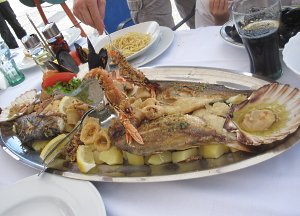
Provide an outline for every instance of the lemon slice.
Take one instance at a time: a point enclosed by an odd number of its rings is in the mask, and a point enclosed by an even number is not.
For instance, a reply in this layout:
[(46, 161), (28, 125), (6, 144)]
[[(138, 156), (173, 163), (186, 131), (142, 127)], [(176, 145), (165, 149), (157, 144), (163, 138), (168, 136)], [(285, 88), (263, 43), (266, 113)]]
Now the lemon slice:
[[(52, 150), (52, 148), (64, 138), (66, 137), (66, 134), (61, 134), (59, 135), (48, 142), (41, 152), (40, 157), (43, 161), (45, 159), (47, 154)], [(54, 155), (54, 157), (57, 155), (53, 153), (57, 153), (61, 148), (58, 147), (51, 155)], [(49, 161), (51, 161), (52, 157), (50, 156), (48, 157), (46, 162)], [(65, 142), (69, 141), (67, 140), (67, 138)]]
[(76, 154), (77, 158), (77, 163), (78, 167), (81, 172), (86, 173), (94, 167), (96, 166), (94, 159), (94, 156), (92, 150), (90, 146), (80, 145), (77, 150)]
[(67, 111), (68, 106), (70, 106), (75, 99), (71, 97), (68, 96), (64, 96), (61, 100), (59, 104), (59, 107), (58, 108), (60, 113), (65, 114), (66, 114), (66, 109)]

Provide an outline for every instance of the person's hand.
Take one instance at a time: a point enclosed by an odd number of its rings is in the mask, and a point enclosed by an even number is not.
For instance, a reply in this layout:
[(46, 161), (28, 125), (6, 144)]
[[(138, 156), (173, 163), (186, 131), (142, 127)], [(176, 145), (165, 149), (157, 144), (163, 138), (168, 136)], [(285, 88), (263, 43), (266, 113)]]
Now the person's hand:
[(215, 24), (217, 25), (221, 25), (225, 23), (229, 18), (229, 17), (228, 0), (209, 0), (209, 7), (210, 11), (213, 16), (215, 20)]
[(97, 30), (100, 35), (103, 33), (104, 29), (104, 24), (103, 20), (105, 15), (105, 10), (106, 0), (74, 0), (73, 5), (73, 12), (75, 16), (85, 24), (89, 25), (93, 27)]

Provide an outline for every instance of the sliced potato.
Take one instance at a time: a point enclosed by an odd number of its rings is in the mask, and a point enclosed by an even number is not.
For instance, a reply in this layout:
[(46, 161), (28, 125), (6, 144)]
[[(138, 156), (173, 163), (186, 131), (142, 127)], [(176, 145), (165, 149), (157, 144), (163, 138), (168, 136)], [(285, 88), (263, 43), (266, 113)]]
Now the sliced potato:
[(112, 165), (123, 164), (123, 158), (122, 151), (117, 148), (114, 146), (112, 146), (109, 150), (103, 151), (100, 152), (99, 155), (98, 159), (109, 165)]
[(199, 153), (198, 148), (192, 148), (190, 149), (179, 151), (172, 152), (172, 161), (173, 163), (177, 163), (183, 161), (184, 161), (193, 157), (199, 155)]
[(101, 152), (96, 150), (96, 151), (93, 152), (94, 160), (96, 164), (102, 164), (105, 162), (100, 159), (100, 154)]
[(132, 165), (136, 165), (136, 166), (140, 165), (144, 165), (144, 157), (142, 156), (133, 154), (128, 152), (124, 152), (126, 156), (124, 157), (126, 157), (129, 164)]
[(210, 144), (208, 145), (204, 145), (199, 147), (200, 149), (201, 154), (203, 158), (214, 158), (214, 159), (218, 158), (229, 151), (229, 147), (228, 147), (223, 144)]
[(149, 156), (146, 161), (147, 161), (148, 164), (154, 165), (158, 165), (171, 162), (172, 160), (172, 153), (168, 151), (167, 151), (160, 153)]

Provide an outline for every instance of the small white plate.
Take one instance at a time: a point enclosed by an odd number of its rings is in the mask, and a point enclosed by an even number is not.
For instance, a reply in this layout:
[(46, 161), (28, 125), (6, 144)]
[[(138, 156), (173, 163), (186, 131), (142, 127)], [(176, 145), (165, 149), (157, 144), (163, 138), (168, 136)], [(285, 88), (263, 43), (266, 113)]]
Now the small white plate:
[(52, 174), (45, 173), (41, 176), (34, 175), (6, 188), (3, 188), (0, 192), (0, 215), (3, 216), (20, 216), (18, 215), (27, 216), (73, 216), (77, 215), (100, 216), (105, 216), (106, 213), (103, 201), (98, 191), (90, 182), (71, 179), (54, 175)]
[(20, 60), (22, 61), (16, 62), (18, 69), (22, 70), (26, 70), (31, 68), (35, 66), (36, 66), (36, 64), (33, 59), (29, 57), (25, 57), (24, 53), (22, 57), (22, 54), (20, 54), (21, 56), (19, 57), (23, 59)]
[[(146, 22), (135, 25), (122, 29), (111, 34), (110, 33), (112, 40), (113, 40), (129, 32), (137, 32), (139, 33), (150, 34), (151, 38), (151, 40), (149, 44), (145, 47), (139, 51), (127, 57), (127, 60), (131, 60), (141, 55), (147, 51), (157, 39), (159, 35), (160, 29), (158, 23), (153, 21), (148, 21), (150, 22)], [(108, 36), (106, 36), (99, 40), (101, 41), (96, 42), (95, 50), (99, 50), (103, 47), (109, 44), (110, 41)]]
[(300, 75), (300, 62), (299, 58), (300, 54), (300, 48), (299, 50), (300, 44), (300, 31), (298, 34), (293, 37), (289, 39), (289, 41), (285, 46), (282, 53), (283, 55), (283, 60), (287, 66), (289, 68), (294, 72)]
[(22, 46), (21, 48), (15, 49), (14, 49), (12, 53), (12, 57), (14, 60), (18, 68), (19, 69), (23, 71), (31, 68), (37, 65), (31, 57), (26, 57), (24, 53), (24, 49)]
[(233, 22), (234, 21), (230, 20), (224, 24), (223, 25), (220, 30), (220, 34), (223, 40), (229, 44), (237, 47), (243, 48), (244, 46), (243, 44), (235, 41), (228, 35), (227, 34), (225, 31), (226, 26), (231, 26), (232, 28), (233, 24)]
[(61, 32), (64, 37), (64, 38), (70, 47), (80, 36), (80, 34), (81, 32), (79, 28), (73, 27), (74, 28), (65, 29), (67, 30), (62, 30)]

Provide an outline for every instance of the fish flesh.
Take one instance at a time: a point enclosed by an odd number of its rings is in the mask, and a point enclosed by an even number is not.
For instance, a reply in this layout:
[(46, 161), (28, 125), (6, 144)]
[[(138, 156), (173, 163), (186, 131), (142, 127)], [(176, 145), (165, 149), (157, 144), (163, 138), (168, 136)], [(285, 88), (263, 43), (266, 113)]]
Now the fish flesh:
[(142, 111), (148, 120), (152, 120), (166, 115), (181, 114), (187, 114), (192, 112), (198, 109), (205, 107), (205, 105), (210, 104), (217, 102), (223, 102), (234, 96), (239, 95), (237, 94), (244, 95), (246, 97), (250, 95), (252, 91), (248, 90), (237, 90), (228, 88), (222, 85), (212, 84), (199, 83), (171, 82), (160, 83), (161, 88), (156, 92), (157, 97), (156, 98), (157, 102), (155, 104), (151, 104), (142, 108)]
[(47, 116), (43, 115), (39, 115), (35, 112), (31, 113), (32, 114), (22, 116), (15, 120), (14, 125), (18, 138), (20, 139), (22, 143), (26, 145), (31, 146), (33, 141), (36, 140), (50, 139), (62, 133), (64, 129), (65, 124), (63, 118), (57, 115), (53, 115)]
[(201, 117), (186, 114), (184, 115), (181, 114), (177, 115), (175, 114), (162, 117), (148, 122), (144, 122), (138, 129), (139, 132), (143, 139), (144, 143), (143, 145), (138, 144), (137, 142), (127, 143), (125, 139), (124, 132), (121, 127), (116, 124), (109, 129), (109, 134), (114, 145), (123, 150), (137, 155), (141, 155), (145, 156), (165, 151), (174, 150), (181, 150), (212, 143), (217, 143), (227, 145), (238, 145), (234, 135), (230, 135), (230, 133), (218, 133), (214, 128), (210, 128)]

